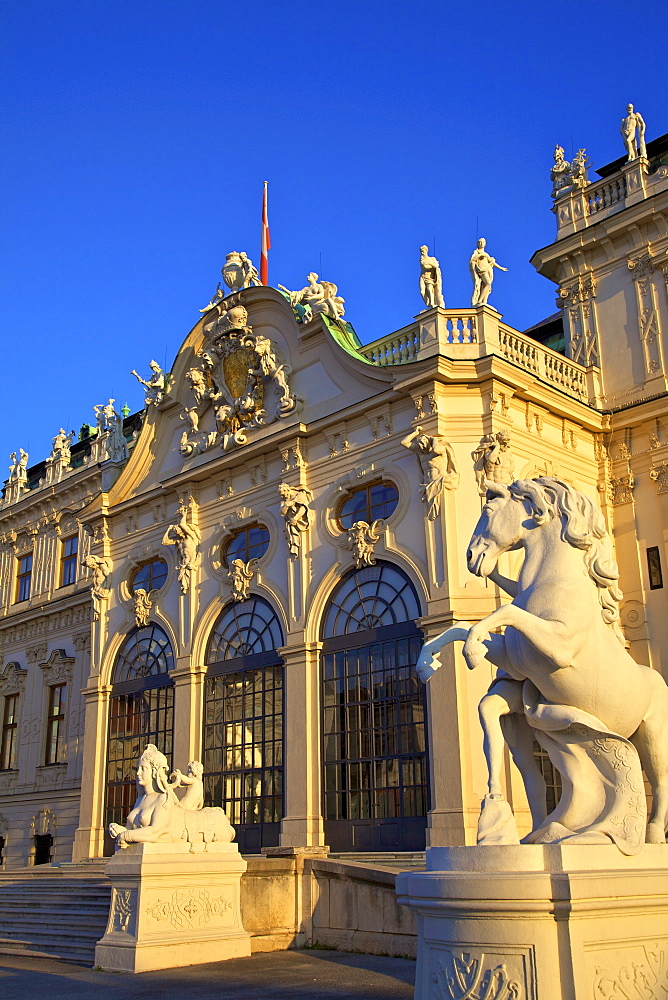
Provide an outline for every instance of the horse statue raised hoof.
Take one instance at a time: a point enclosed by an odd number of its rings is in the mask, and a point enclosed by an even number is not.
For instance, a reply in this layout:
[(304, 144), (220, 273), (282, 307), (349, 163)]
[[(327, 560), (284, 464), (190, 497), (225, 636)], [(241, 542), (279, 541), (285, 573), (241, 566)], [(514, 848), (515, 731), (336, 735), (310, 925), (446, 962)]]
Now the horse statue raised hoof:
[[(497, 674), (479, 707), (488, 772), (488, 788), (479, 823), (479, 843), (518, 843), (503, 806), (500, 780), (506, 743), (522, 775), (534, 826), (522, 843), (552, 843), (615, 844), (624, 855), (638, 854), (644, 843), (664, 843), (668, 813), (668, 687), (659, 672), (635, 662), (627, 651), (619, 622), (618, 570), (601, 511), (593, 501), (564, 482), (547, 476), (504, 485), (487, 481), (487, 498), (467, 551), (468, 569), (478, 576), (491, 579), (513, 599), (479, 622), (449, 629), (424, 646), (416, 668), (424, 681), (438, 668), (438, 652), (446, 643), (464, 639), (463, 653), (471, 670), (484, 662), (497, 666)], [(561, 776), (563, 793), (555, 809), (547, 816), (545, 782), (532, 751), (535, 737)], [(502, 553), (521, 550), (525, 553), (518, 581), (509, 580), (498, 573), (497, 562)], [(652, 808), (648, 824), (643, 768), (652, 790)]]

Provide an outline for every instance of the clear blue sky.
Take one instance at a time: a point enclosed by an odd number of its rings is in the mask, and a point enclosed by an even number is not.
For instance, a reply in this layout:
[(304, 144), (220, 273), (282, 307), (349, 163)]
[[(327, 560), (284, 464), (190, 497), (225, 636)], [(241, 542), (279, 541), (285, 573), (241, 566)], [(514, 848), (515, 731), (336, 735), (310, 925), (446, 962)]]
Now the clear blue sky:
[(0, 464), (18, 446), (29, 448), (31, 464), (46, 456), (57, 427), (78, 428), (108, 395), (139, 409), (143, 396), (129, 369), (146, 373), (152, 356), (168, 365), (214, 290), (226, 252), (245, 249), (258, 264), (262, 181), (270, 181), (271, 282), (299, 289), (312, 268), (339, 285), (349, 318), (365, 343), (408, 323), (419, 308), (417, 247), (426, 242), (442, 261), (446, 302), (452, 307), (469, 304), (468, 260), (478, 233), (509, 273), (498, 273), (492, 303), (520, 330), (554, 311), (554, 289), (527, 262), (533, 251), (553, 239), (549, 173), (555, 140), (571, 152), (584, 145), (598, 167), (623, 154), (618, 124), (630, 100), (647, 120), (649, 139), (668, 131), (668, 80), (665, 55), (668, 7), (656, 2), (432, 2), (231, 2), (227, 0), (4, 0), (0, 5), (0, 50), (4, 105), (4, 151), (0, 166), (2, 379), (0, 395)]

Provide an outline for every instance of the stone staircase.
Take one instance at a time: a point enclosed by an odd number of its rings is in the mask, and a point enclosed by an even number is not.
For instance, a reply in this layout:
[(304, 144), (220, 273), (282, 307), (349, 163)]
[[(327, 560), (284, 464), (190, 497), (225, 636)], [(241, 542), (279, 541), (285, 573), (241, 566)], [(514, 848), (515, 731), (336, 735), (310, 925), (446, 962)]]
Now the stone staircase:
[(10, 954), (54, 958), (77, 964), (93, 966), (95, 945), (105, 932), (109, 908), (111, 890), (104, 873), (104, 861), (79, 864), (47, 865), (0, 873), (0, 954)]

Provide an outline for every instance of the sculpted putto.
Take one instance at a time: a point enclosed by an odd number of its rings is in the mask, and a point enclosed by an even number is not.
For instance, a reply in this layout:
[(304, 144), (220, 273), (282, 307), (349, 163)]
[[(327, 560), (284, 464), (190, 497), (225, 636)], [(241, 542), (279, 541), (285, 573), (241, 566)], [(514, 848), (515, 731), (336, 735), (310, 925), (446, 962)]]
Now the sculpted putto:
[(384, 525), (383, 519), (377, 519), (370, 524), (365, 521), (356, 521), (348, 530), (347, 547), (353, 550), (357, 569), (375, 565), (376, 561), (374, 550), (375, 543), (380, 539)]
[(469, 264), (474, 284), (472, 299), (472, 306), (486, 305), (491, 292), (494, 275), (494, 267), (507, 272), (508, 269), (498, 264), (495, 259), (486, 252), (486, 240), (482, 238), (477, 241), (477, 247), (471, 256)]
[(428, 247), (423, 245), (420, 249), (420, 293), (427, 308), (438, 307), (445, 308), (445, 303), (442, 292), (442, 277), (439, 262), (435, 257), (429, 256)]
[[(134, 843), (175, 843), (186, 841), (192, 844), (203, 841), (205, 845), (215, 842), (230, 843), (236, 835), (223, 809), (218, 807), (202, 808), (203, 794), (201, 786), (202, 766), (197, 762), (190, 762), (186, 777), (176, 770), (173, 784), (169, 783), (167, 758), (153, 744), (149, 744), (138, 760), (136, 778), (138, 795), (134, 806), (128, 815), (125, 827), (115, 823), (110, 824), (109, 831), (119, 847), (123, 849)], [(183, 784), (189, 786), (184, 799), (180, 800), (174, 791)]]
[(455, 490), (459, 484), (459, 475), (453, 448), (439, 435), (430, 436), (424, 433), (421, 426), (417, 426), (414, 430), (402, 440), (401, 444), (415, 453), (419, 463), (422, 475), (420, 490), (423, 502), (427, 504), (429, 520), (435, 520), (439, 514), (443, 489)]
[[(664, 844), (668, 809), (668, 688), (658, 671), (636, 663), (626, 650), (619, 622), (618, 571), (601, 511), (590, 499), (556, 478), (542, 477), (510, 484), (489, 483), (486, 503), (468, 547), (467, 562), (470, 572), (494, 582), (513, 599), (476, 624), (452, 628), (424, 646), (416, 668), (424, 681), (440, 666), (436, 654), (446, 643), (464, 639), (464, 655), (470, 669), (497, 667), (497, 674), (479, 708), (488, 768), (488, 793), (483, 802), (478, 829), (479, 844), (518, 843), (513, 815), (501, 792), (504, 738), (524, 779), (534, 827), (523, 843), (616, 844), (625, 855), (638, 854), (644, 842)], [(547, 816), (545, 784), (532, 752), (535, 737), (562, 775), (563, 792), (555, 810)], [(496, 565), (503, 552), (524, 551), (524, 561), (517, 582), (501, 576)], [(652, 789), (653, 803), (648, 825), (642, 768)]]

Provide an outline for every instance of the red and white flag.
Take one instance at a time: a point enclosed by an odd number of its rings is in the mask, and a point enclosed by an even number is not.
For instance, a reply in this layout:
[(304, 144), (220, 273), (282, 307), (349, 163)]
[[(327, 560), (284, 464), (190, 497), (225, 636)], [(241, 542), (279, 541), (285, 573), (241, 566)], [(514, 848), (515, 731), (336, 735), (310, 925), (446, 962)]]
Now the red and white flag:
[(262, 209), (261, 257), (260, 266), (260, 280), (263, 285), (268, 285), (268, 252), (271, 247), (269, 225), (268, 221), (267, 192), (268, 182), (264, 181), (264, 185)]

